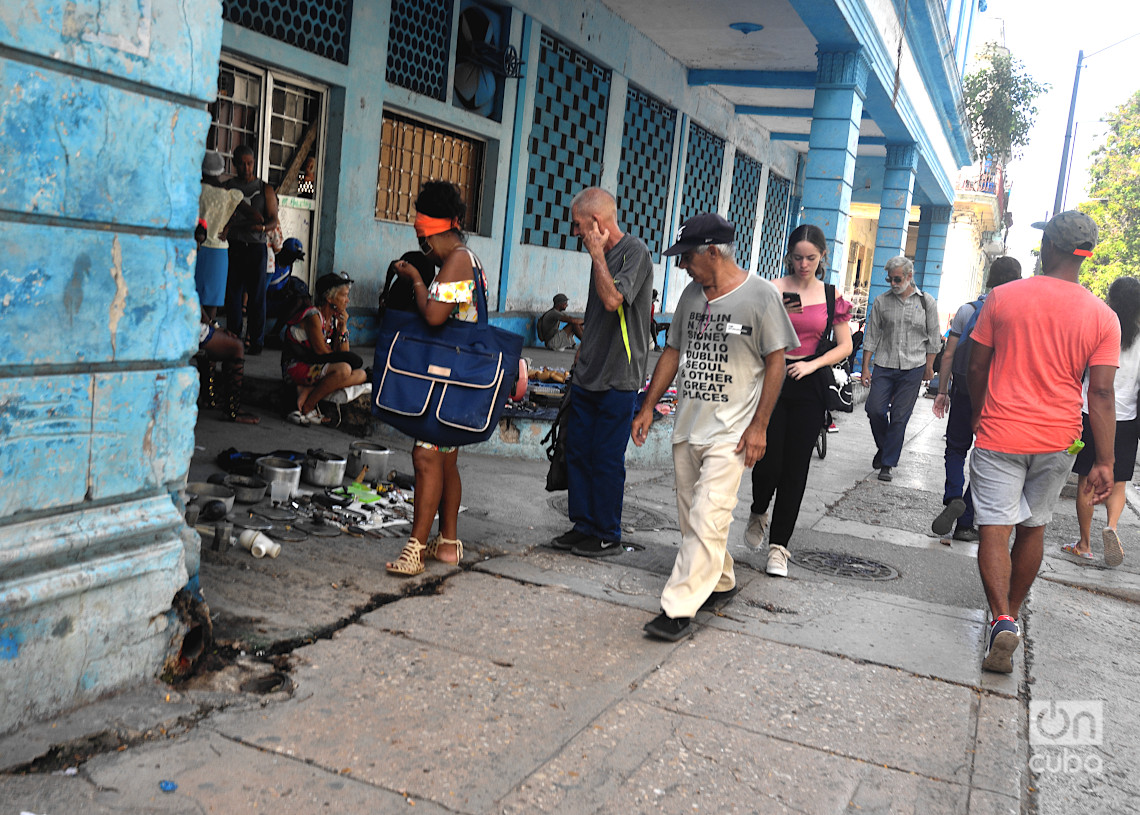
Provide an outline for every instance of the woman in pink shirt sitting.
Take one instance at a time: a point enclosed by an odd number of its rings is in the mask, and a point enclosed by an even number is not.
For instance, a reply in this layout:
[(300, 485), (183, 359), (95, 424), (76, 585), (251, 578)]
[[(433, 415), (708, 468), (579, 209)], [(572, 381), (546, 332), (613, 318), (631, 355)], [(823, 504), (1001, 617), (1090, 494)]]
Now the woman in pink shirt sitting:
[[(805, 224), (796, 228), (789, 237), (784, 277), (773, 281), (783, 295), (784, 303), (801, 344), (786, 354), (786, 377), (767, 429), (768, 450), (752, 470), (753, 500), (744, 542), (752, 548), (761, 549), (767, 541), (767, 574), (787, 577), (788, 546), (797, 518), (805, 489), (811, 456), (826, 415), (824, 376), (831, 376), (827, 368), (844, 360), (851, 354), (850, 303), (835, 293), (834, 286), (823, 282), (827, 269), (827, 249), (825, 235), (817, 226)], [(829, 333), (827, 300), (829, 288), (835, 304), (831, 321), (836, 347), (821, 355), (817, 351), (821, 339)], [(769, 525), (769, 507), (775, 495), (775, 505)]]

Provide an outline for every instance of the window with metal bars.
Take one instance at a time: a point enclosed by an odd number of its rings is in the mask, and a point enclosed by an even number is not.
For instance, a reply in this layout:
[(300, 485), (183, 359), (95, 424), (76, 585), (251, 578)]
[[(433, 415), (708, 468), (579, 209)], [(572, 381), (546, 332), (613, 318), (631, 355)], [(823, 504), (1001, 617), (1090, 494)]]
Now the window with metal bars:
[(478, 234), (481, 224), (480, 207), (485, 145), (479, 140), (398, 114), (387, 112), (383, 115), (375, 213), (376, 219), (411, 223), (415, 215), (414, 201), (423, 182), (435, 180), (448, 181), (455, 184), (467, 206), (466, 231)]

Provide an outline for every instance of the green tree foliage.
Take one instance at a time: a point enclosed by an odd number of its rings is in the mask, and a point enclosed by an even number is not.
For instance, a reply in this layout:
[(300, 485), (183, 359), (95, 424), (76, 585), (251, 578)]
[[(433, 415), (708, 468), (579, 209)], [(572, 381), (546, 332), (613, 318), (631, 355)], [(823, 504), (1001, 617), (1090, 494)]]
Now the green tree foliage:
[(1013, 58), (1006, 49), (994, 43), (988, 43), (982, 49), (979, 59), (980, 68), (964, 77), (963, 88), (967, 117), (978, 154), (992, 157), (1003, 165), (1021, 154), (1021, 149), (1027, 144), (1037, 113), (1035, 102), (1038, 96), (1050, 89), (1049, 85), (1036, 82), (1024, 69), (1023, 63)]
[(1131, 98), (1108, 117), (1109, 130), (1105, 143), (1093, 153), (1093, 163), (1090, 169), (1090, 200), (1078, 208), (1094, 219), (1099, 229), (1099, 242), (1091, 259), (1082, 264), (1081, 282), (1099, 296), (1104, 297), (1111, 282), (1123, 275), (1140, 276), (1140, 91), (1136, 91)]

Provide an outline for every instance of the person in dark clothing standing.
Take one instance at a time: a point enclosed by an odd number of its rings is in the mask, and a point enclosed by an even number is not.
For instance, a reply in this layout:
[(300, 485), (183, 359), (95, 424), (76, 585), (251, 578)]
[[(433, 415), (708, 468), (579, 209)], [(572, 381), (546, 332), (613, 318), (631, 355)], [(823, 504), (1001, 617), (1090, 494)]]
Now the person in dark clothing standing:
[(278, 201), (273, 187), (260, 180), (255, 173), (255, 158), (253, 149), (243, 144), (234, 151), (233, 160), (237, 175), (227, 183), (227, 188), (241, 190), (243, 198), (229, 224), (229, 265), (225, 301), (227, 329), (238, 336), (242, 336), (242, 311), (244, 298), (248, 323), (246, 336), (247, 354), (260, 354), (264, 341), (266, 287), (268, 278), (267, 259), (267, 234), (278, 223)]
[(625, 474), (624, 460), (638, 391), (646, 381), (653, 265), (646, 244), (618, 227), (615, 197), (594, 186), (579, 193), (571, 203), (572, 233), (580, 237), (592, 260), (581, 347), (573, 370), (566, 441), (569, 516), (574, 528), (552, 540), (551, 545), (589, 558), (621, 553), (621, 516)]

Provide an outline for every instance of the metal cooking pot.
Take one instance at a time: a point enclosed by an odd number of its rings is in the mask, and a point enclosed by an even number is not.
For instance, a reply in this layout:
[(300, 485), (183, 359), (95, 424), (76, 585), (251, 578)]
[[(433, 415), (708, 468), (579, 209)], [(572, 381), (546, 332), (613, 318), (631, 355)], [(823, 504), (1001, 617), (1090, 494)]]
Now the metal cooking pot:
[(235, 498), (235, 490), (225, 485), (214, 484), (206, 482), (189, 482), (185, 488), (185, 492), (196, 500), (201, 506), (212, 500), (218, 500), (224, 503), (226, 512), (232, 510)]
[(350, 444), (347, 472), (351, 477), (356, 478), (360, 473), (364, 466), (368, 467), (369, 480), (382, 479), (387, 471), (391, 451), (386, 447), (376, 443), (365, 441), (355, 441)]
[(310, 450), (305, 459), (302, 468), (302, 477), (305, 482), (317, 486), (340, 486), (344, 480), (347, 462), (345, 458), (328, 453), (322, 450)]
[(240, 503), (256, 503), (264, 497), (268, 486), (264, 480), (255, 476), (227, 475), (225, 479), (225, 484), (233, 489), (236, 495), (236, 501)]
[(286, 486), (290, 496), (297, 491), (301, 477), (301, 465), (287, 459), (272, 456), (258, 458), (256, 463), (260, 477), (269, 483), (271, 493), (273, 484), (281, 484)]

